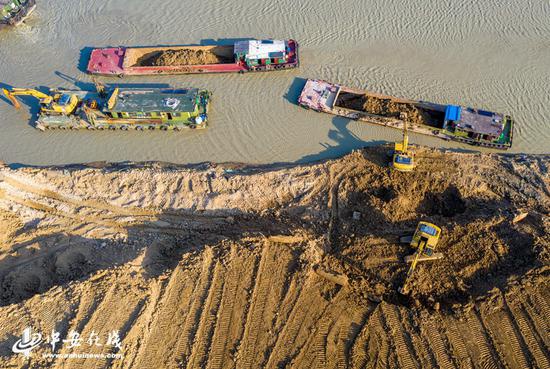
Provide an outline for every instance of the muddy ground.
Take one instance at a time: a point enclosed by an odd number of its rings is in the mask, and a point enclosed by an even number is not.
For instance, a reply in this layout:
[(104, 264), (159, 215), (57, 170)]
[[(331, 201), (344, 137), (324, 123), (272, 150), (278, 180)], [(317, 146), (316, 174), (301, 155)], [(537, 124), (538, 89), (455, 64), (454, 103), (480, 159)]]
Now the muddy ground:
[(216, 64), (232, 62), (233, 59), (221, 56), (213, 52), (206, 50), (180, 49), (173, 50), (171, 49), (152, 53), (147, 55), (138, 60), (137, 65), (142, 66), (170, 66), (193, 65), (199, 65)]
[[(236, 164), (184, 166), (156, 163), (9, 169), (0, 169), (0, 367), (190, 368), (205, 367), (382, 368), (478, 368), (550, 368), (549, 220), (550, 192), (548, 156), (458, 154), (418, 148), (418, 169), (408, 174), (388, 170), (388, 146), (354, 152), (340, 159), (305, 166), (251, 167)], [(84, 336), (118, 330), (122, 339), (122, 359), (42, 357), (52, 350), (47, 343), (34, 349), (29, 360), (14, 354), (11, 348), (27, 325), (40, 332), (60, 331), (62, 339), (73, 329)], [(412, 278), (408, 297), (396, 293), (408, 270), (403, 258), (414, 251), (399, 242), (400, 236), (411, 234), (419, 220), (431, 221), (444, 229), (438, 251), (444, 254), (443, 260), (421, 262)], [(114, 350), (107, 346), (69, 348), (65, 343), (55, 353), (89, 352), (106, 353)]]

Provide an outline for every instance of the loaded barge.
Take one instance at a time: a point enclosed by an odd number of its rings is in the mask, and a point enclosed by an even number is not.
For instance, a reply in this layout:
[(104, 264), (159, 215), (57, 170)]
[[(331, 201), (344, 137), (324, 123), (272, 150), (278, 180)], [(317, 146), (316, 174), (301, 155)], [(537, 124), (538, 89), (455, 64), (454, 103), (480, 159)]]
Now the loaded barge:
[(202, 46), (134, 47), (125, 47), (93, 49), (87, 68), (88, 73), (100, 75), (115, 75), (121, 77), (125, 75), (189, 74), (204, 73), (240, 73), (256, 71), (269, 71), (296, 68), (298, 64), (297, 42), (293, 40), (248, 40), (235, 42), (234, 45)]
[(469, 144), (507, 150), (512, 144), (514, 121), (510, 116), (479, 109), (454, 105), (445, 105), (399, 98), (353, 89), (324, 81), (310, 79), (306, 83), (298, 99), (298, 104), (305, 108), (367, 122), (400, 129), (406, 124), (409, 131), (444, 139), (457, 141)]
[(35, 10), (36, 6), (35, 0), (0, 0), (0, 29), (10, 26), (16, 26), (20, 24)]
[(15, 96), (20, 95), (28, 95), (39, 99), (40, 110), (35, 127), (41, 130), (51, 129), (126, 130), (134, 129), (139, 130), (179, 130), (185, 128), (206, 128), (210, 95), (208, 91), (194, 88), (182, 89), (167, 89), (151, 88), (145, 89), (123, 88), (114, 88), (108, 89), (102, 85), (97, 85), (97, 91), (51, 89), (49, 95), (33, 89), (3, 89), (4, 93), (17, 109), (21, 106)]

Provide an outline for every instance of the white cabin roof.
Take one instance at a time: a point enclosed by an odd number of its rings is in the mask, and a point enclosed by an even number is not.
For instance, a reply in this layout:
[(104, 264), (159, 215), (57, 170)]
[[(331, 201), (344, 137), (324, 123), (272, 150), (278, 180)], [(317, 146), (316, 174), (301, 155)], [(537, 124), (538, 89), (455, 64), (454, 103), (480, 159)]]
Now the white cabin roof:
[(270, 53), (274, 53), (281, 52), (286, 54), (286, 45), (285, 41), (281, 40), (249, 40), (245, 41), (239, 41), (235, 43), (234, 50), (235, 53), (245, 53), (249, 59), (259, 59), (270, 58)]

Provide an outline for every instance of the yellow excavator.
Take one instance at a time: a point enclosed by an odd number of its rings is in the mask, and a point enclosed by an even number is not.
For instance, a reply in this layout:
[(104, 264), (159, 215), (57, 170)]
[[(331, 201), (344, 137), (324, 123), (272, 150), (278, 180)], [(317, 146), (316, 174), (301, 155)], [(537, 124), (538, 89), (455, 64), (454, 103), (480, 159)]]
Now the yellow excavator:
[(398, 291), (402, 294), (407, 294), (408, 292), (407, 283), (412, 275), (419, 261), (435, 260), (443, 258), (443, 253), (435, 253), (434, 251), (439, 241), (441, 234), (441, 229), (437, 226), (431, 223), (420, 221), (412, 238), (408, 237), (403, 237), (402, 242), (410, 242), (410, 246), (417, 250), (414, 254), (406, 257), (405, 261), (411, 263), (403, 285)]
[(10, 89), (2, 89), (7, 98), (11, 101), (15, 108), (19, 109), (21, 106), (15, 96), (33, 96), (39, 100), (41, 112), (50, 114), (69, 115), (73, 113), (76, 109), (80, 100), (77, 95), (61, 93), (56, 93), (52, 96), (33, 89), (14, 88)]
[(408, 145), (407, 122), (407, 118), (406, 113), (402, 113), (403, 127), (403, 142), (395, 142), (395, 147), (393, 155), (392, 166), (395, 170), (405, 172), (411, 171), (415, 168), (415, 164), (414, 155), (409, 149)]

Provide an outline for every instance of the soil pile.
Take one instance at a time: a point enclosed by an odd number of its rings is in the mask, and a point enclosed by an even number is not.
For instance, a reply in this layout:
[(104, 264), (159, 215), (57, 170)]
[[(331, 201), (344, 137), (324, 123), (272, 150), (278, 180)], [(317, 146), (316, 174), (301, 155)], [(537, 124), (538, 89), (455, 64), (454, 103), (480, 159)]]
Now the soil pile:
[[(19, 368), (22, 359), (10, 350), (27, 325), (48, 335), (55, 328), (64, 339), (74, 329), (86, 339), (94, 332), (104, 338), (109, 331), (120, 331), (123, 359), (45, 357), (52, 349), (47, 343), (32, 350), (29, 367), (176, 368), (215, 367), (253, 368), (309, 367), (393, 367), (549, 367), (550, 249), (548, 214), (550, 210), (549, 156), (464, 155), (417, 148), (418, 169), (410, 173), (393, 172), (387, 167), (389, 147), (380, 147), (352, 153), (343, 158), (311, 165), (276, 168), (205, 164), (187, 167), (159, 163), (49, 168), (0, 169), (0, 229), (7, 230), (0, 240), (0, 365)], [(436, 251), (445, 254), (442, 260), (421, 262), (409, 282), (410, 295), (404, 296), (396, 291), (404, 282), (408, 266), (402, 258), (415, 252), (399, 238), (411, 234), (420, 220), (432, 221), (444, 230)], [(72, 348), (60, 343), (56, 353), (113, 353), (107, 345), (91, 347)]]
[(366, 95), (361, 95), (343, 92), (339, 94), (338, 99), (335, 105), (341, 107), (354, 110), (366, 112), (367, 113), (390, 118), (402, 119), (417, 125), (428, 125), (433, 124), (428, 114), (411, 104), (403, 103), (398, 103), (389, 99), (384, 99)]
[(154, 54), (143, 57), (142, 60), (138, 61), (138, 65), (143, 66), (171, 66), (194, 65), (201, 65), (225, 63), (232, 60), (220, 56), (210, 51), (206, 50), (180, 49), (175, 50), (171, 49), (152, 53)]

